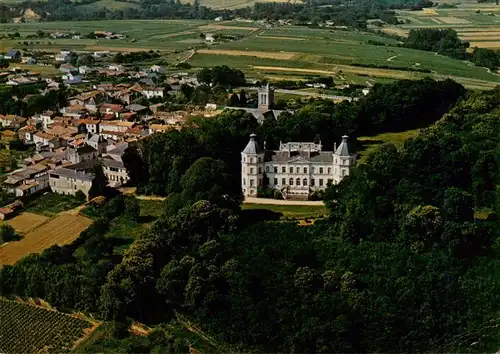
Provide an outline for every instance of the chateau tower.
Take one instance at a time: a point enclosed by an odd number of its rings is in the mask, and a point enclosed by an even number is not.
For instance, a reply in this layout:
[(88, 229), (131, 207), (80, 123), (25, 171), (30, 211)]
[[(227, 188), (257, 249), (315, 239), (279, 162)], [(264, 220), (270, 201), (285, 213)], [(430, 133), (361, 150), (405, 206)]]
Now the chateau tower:
[(274, 89), (269, 86), (269, 84), (265, 85), (267, 86), (261, 87), (259, 88), (258, 93), (258, 106), (259, 110), (266, 111), (274, 108)]
[(356, 154), (350, 154), (347, 143), (348, 135), (343, 135), (341, 144), (335, 150), (333, 154), (333, 175), (335, 183), (339, 183), (344, 177), (349, 175), (351, 171), (355, 166), (356, 162)]
[(242, 169), (241, 173), (242, 177), (241, 183), (244, 196), (256, 197), (258, 187), (263, 186), (264, 170), (264, 159), (265, 151), (258, 142), (255, 134), (251, 134), (249, 142), (241, 154), (242, 158), (241, 163)]

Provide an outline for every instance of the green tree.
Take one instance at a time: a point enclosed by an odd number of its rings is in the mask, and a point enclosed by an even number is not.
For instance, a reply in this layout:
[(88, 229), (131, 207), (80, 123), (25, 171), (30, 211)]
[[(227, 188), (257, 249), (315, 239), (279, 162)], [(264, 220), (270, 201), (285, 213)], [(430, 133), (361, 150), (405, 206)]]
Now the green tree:
[(234, 179), (225, 162), (207, 157), (196, 160), (181, 178), (182, 193), (182, 197), (186, 204), (190, 204), (200, 200), (206, 200), (224, 206), (238, 207), (242, 200), (242, 194), (240, 186), (234, 183)]
[(101, 163), (97, 164), (96, 165), (93, 169), (94, 178), (92, 182), (92, 185), (89, 191), (89, 199), (91, 199), (95, 197), (103, 194), (107, 186), (108, 182), (106, 175), (105, 176)]
[(0, 225), (0, 242), (4, 243), (7, 242), (14, 241), (19, 239), (19, 237), (13, 227), (7, 224), (4, 224)]

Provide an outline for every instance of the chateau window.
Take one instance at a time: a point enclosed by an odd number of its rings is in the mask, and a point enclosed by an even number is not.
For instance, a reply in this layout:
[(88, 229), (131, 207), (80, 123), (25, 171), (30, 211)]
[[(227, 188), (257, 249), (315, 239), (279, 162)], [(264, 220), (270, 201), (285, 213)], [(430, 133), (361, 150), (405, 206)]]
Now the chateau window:
[(286, 167), (284, 166), (282, 166), (282, 173), (286, 173)]
[(246, 180), (247, 179), (243, 178), (242, 183), (244, 185), (246, 185)]
[(307, 186), (307, 180), (305, 177), (303, 180), (303, 186)]
[(286, 185), (286, 179), (284, 178), (282, 178), (282, 186)]
[(331, 167), (328, 167), (328, 174), (331, 174)]
[(333, 180), (332, 179), (328, 179), (327, 181), (327, 185), (329, 185), (333, 184)]
[(296, 185), (299, 186), (300, 186), (300, 178), (297, 178), (296, 181)]
[(263, 173), (262, 172), (262, 167), (259, 167), (258, 170), (259, 174)]
[(274, 173), (277, 174), (278, 172), (278, 167), (276, 166), (274, 166)]
[(252, 166), (250, 169), (250, 174), (254, 174), (254, 169)]
[(289, 185), (292, 186), (293, 186), (293, 178), (290, 178), (289, 181)]
[(250, 163), (253, 163), (254, 161), (254, 159), (252, 158), (250, 158)]
[(323, 179), (319, 179), (319, 186), (323, 186)]
[(250, 181), (250, 187), (253, 187), (254, 185), (254, 180), (252, 179), (248, 180)]
[(258, 157), (258, 161), (260, 164), (261, 160), (261, 157)]
[(307, 171), (307, 167), (304, 167), (303, 169), (303, 173), (305, 173), (306, 175)]
[(266, 172), (268, 173), (270, 169), (269, 170), (269, 166), (266, 166)]
[(337, 159), (335, 159), (335, 163), (337, 163)]
[(297, 166), (296, 171), (297, 174), (300, 173), (300, 167), (298, 167)]
[(319, 173), (322, 174), (324, 173), (324, 168), (322, 167), (319, 168)]
[(274, 178), (274, 182), (273, 180), (275, 187), (278, 183), (278, 179), (276, 178)]
[(293, 173), (293, 167), (290, 167), (289, 169), (289, 173)]
[(316, 180), (312, 179), (310, 181), (310, 186), (315, 186), (315, 181)]
[(311, 168), (311, 173), (314, 174), (315, 172), (315, 168), (313, 165)]
[(346, 174), (346, 170), (344, 169), (342, 169), (342, 176), (345, 176)]
[(244, 156), (243, 158), (243, 162), (245, 163), (246, 162), (246, 158)]

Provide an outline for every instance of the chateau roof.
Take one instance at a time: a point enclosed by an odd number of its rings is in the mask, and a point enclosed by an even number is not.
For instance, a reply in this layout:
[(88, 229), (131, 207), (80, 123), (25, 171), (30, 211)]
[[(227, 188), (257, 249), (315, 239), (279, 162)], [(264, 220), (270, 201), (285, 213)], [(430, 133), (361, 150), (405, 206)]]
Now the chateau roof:
[(287, 151), (270, 151), (268, 156), (266, 156), (266, 160), (281, 163), (305, 162), (318, 163), (333, 163), (333, 156), (331, 151), (310, 152), (302, 151), (289, 152)]
[(250, 136), (250, 140), (247, 145), (243, 151), (243, 153), (250, 154), (258, 154), (263, 152), (265, 151), (261, 148), (256, 140), (256, 136), (255, 134), (251, 134)]
[(343, 136), (342, 137), (342, 141), (340, 145), (338, 147), (335, 152), (336, 155), (348, 157), (351, 155), (349, 153), (347, 141), (348, 137), (349, 136), (345, 135)]

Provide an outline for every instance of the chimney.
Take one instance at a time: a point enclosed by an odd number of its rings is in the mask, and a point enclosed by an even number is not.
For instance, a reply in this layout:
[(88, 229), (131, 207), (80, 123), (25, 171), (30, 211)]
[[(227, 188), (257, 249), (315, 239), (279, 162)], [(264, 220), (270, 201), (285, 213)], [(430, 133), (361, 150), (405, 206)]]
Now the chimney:
[(288, 143), (288, 157), (291, 157), (291, 150), (290, 143)]
[(312, 149), (311, 145), (309, 145), (308, 154), (308, 158), (312, 157), (311, 156), (311, 147)]
[(264, 139), (263, 145), (265, 151), (267, 147), (267, 144), (265, 140)]
[(337, 145), (335, 141), (334, 144), (334, 153), (337, 149)]

